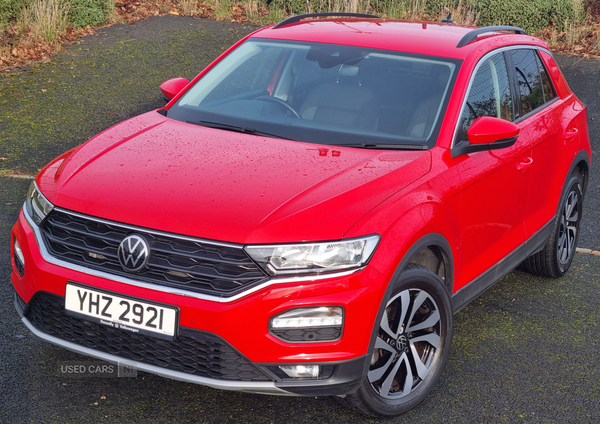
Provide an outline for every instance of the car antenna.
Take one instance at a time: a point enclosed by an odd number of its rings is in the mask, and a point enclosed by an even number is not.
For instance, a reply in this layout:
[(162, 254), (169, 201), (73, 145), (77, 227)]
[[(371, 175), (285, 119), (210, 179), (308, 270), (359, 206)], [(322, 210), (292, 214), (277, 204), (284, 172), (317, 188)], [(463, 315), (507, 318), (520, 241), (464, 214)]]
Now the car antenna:
[(451, 24), (455, 23), (451, 18), (451, 11), (446, 18), (441, 21), (443, 23), (447, 23)]

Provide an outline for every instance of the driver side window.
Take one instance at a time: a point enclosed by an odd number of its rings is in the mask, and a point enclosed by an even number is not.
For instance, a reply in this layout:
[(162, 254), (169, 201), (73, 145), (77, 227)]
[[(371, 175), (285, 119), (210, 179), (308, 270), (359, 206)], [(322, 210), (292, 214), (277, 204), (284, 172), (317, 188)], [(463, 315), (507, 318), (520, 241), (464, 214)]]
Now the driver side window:
[(513, 121), (512, 100), (509, 79), (505, 59), (503, 53), (499, 53), (484, 60), (478, 69), (472, 83), (462, 117), (462, 135), (461, 140), (467, 140), (467, 130), (475, 119), (484, 116), (489, 116), (504, 119), (509, 121)]

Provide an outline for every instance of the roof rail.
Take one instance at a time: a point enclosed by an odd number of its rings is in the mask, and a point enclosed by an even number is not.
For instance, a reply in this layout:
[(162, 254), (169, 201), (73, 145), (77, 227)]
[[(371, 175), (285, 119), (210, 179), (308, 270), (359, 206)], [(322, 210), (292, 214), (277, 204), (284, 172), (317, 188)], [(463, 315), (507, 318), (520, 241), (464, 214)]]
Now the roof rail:
[(513, 31), (517, 34), (527, 35), (526, 31), (518, 27), (510, 26), (489, 26), (475, 29), (467, 33), (459, 42), (456, 47), (458, 48), (462, 47), (475, 40), (476, 40), (479, 35), (484, 33), (498, 31)]
[(298, 22), (303, 19), (309, 18), (320, 17), (342, 17), (365, 18), (380, 18), (379, 16), (367, 14), (358, 13), (336, 12), (325, 12), (321, 13), (313, 13), (296, 15), (285, 19), (277, 24), (273, 27), (274, 29)]

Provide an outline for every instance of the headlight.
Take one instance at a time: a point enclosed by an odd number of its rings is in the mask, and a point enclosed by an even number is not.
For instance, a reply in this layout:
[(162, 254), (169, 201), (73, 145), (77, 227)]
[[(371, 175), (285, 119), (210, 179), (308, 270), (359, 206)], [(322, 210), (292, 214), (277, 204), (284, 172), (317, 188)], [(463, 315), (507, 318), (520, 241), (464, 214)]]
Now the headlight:
[(54, 206), (42, 195), (34, 181), (30, 186), (25, 204), (26, 210), (29, 216), (33, 219), (35, 223), (39, 226), (46, 217), (52, 210)]
[(287, 275), (330, 272), (358, 268), (365, 265), (371, 257), (380, 239), (378, 234), (359, 238), (331, 242), (281, 245), (255, 246), (246, 246), (245, 250), (269, 275)]

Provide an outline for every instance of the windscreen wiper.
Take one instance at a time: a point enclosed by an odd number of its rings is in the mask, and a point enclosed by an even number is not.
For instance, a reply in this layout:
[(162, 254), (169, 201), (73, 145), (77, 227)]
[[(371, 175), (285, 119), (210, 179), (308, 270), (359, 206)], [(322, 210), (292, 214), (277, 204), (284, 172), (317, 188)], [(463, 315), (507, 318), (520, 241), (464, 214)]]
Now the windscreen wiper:
[(236, 132), (254, 135), (276, 138), (290, 140), (289, 138), (283, 137), (279, 135), (261, 131), (251, 128), (227, 124), (208, 121), (186, 121), (187, 123), (213, 128), (226, 130)]
[(361, 148), (370, 149), (395, 150), (427, 150), (428, 146), (424, 144), (389, 144), (369, 142), (364, 143), (346, 144), (342, 144), (338, 146)]

